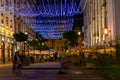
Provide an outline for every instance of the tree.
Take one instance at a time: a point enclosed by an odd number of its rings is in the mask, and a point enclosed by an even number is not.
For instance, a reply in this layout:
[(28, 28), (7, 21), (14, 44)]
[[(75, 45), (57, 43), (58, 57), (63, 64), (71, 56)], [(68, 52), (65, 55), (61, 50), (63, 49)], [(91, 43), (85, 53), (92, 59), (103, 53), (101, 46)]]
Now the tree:
[(48, 50), (49, 48), (45, 45), (40, 45), (42, 44), (38, 45), (38, 49), (41, 51), (42, 50)]
[(33, 40), (26, 42), (28, 43), (30, 47), (32, 47), (36, 48), (36, 46), (38, 46), (39, 41), (37, 39), (33, 39)]
[[(21, 45), (20, 46), (21, 49), (19, 50), (24, 51), (22, 49), (22, 42), (24, 42), (28, 40), (28, 34), (21, 32), (17, 32), (19, 33), (14, 33), (13, 35), (14, 39), (18, 42), (20, 42)], [(23, 51), (22, 53), (23, 56)], [(24, 44), (24, 46), (25, 46), (25, 45)]]
[(14, 33), (13, 35), (14, 39), (18, 42), (23, 42), (28, 40), (28, 34), (22, 33), (24, 32), (20, 32), (18, 33)]
[(71, 47), (72, 46), (77, 42), (78, 38), (78, 33), (73, 31), (70, 31), (63, 33), (63, 38), (64, 38), (69, 42), (70, 42)]
[(40, 42), (36, 39), (33, 39), (33, 40), (26, 42), (30, 45), (29, 46), (34, 48), (34, 52), (35, 54), (35, 49), (36, 49), (39, 43)]
[(64, 46), (65, 52), (68, 48), (68, 41), (66, 41), (68, 40), (64, 41)]

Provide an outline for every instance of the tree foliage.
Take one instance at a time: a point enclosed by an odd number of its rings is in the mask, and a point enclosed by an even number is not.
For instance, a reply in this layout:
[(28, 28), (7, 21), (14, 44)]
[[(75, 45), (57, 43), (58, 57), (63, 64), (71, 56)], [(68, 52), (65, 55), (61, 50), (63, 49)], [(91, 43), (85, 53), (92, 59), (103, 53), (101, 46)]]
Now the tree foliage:
[(14, 33), (13, 36), (15, 40), (19, 42), (23, 42), (28, 40), (28, 34), (22, 33), (24, 32), (20, 32), (18, 33)]
[(78, 36), (77, 32), (71, 31), (63, 33), (63, 38), (64, 38), (71, 42), (74, 42), (78, 40)]
[(38, 48), (40, 50), (48, 50), (49, 48), (45, 45), (39, 45)]
[(63, 47), (66, 49), (69, 47), (67, 45), (73, 46), (77, 45), (78, 41), (78, 33), (74, 31), (69, 31), (64, 33), (63, 34), (63, 39), (64, 37), (67, 41), (67, 44)]
[(33, 40), (26, 42), (30, 45), (28, 46), (34, 47), (38, 46), (39, 42), (38, 40), (34, 39)]
[(46, 45), (42, 45), (42, 43), (35, 39), (32, 40), (27, 42), (31, 48), (32, 47), (33, 47), (40, 50), (48, 50), (49, 49)]
[(64, 44), (64, 46), (65, 52), (68, 48), (68, 41), (65, 41)]

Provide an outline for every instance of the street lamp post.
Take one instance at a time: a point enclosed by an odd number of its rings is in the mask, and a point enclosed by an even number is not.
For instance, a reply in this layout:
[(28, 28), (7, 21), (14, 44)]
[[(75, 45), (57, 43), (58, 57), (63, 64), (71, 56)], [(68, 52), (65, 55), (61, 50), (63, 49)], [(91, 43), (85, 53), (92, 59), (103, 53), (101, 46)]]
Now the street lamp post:
[[(26, 41), (24, 41), (24, 55), (26, 55), (26, 52), (25, 54), (26, 50)], [(23, 34), (28, 35), (28, 33), (26, 32)]]
[(79, 35), (78, 39), (78, 43), (79, 43), (79, 39), (80, 39), (81, 32), (78, 32), (78, 37)]
[(109, 32), (108, 28), (104, 28), (103, 34), (105, 35), (104, 46), (104, 52), (106, 55), (106, 41), (107, 43), (106, 39), (107, 35), (108, 37), (108, 32)]
[(79, 51), (79, 55), (81, 52), (80, 53), (81, 50), (80, 39), (81, 32), (79, 30), (78, 35), (78, 48), (80, 48)]
[(82, 34), (80, 33), (82, 32), (78, 32), (78, 35)]
[(97, 48), (99, 48), (99, 36), (98, 35), (96, 36), (97, 42)]

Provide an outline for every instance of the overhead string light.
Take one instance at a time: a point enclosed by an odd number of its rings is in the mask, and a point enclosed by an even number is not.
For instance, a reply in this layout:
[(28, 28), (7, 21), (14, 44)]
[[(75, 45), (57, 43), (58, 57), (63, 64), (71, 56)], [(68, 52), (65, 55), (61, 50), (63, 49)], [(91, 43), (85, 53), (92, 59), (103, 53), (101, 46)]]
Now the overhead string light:
[(27, 25), (31, 26), (32, 28), (40, 34), (46, 39), (58, 39), (62, 38), (62, 34), (65, 32), (72, 30), (72, 28), (74, 21), (74, 16), (75, 14), (79, 14), (83, 12), (87, 3), (87, 0), (86, 0), (82, 10), (80, 10), (81, 8), (81, 0), (33, 0), (31, 3), (30, 0), (24, 0), (25, 2), (25, 4), (24, 4), (19, 0), (17, 0), (21, 5), (18, 6), (15, 2), (15, 5), (14, 12), (22, 17), (27, 16), (24, 18), (23, 19)]
[[(18, 1), (19, 1), (21, 5), (20, 4), (20, 8), (17, 6), (15, 6), (15, 11), (16, 9), (18, 13), (19, 11), (18, 15), (21, 11), (21, 13), (25, 14), (26, 17), (26, 14), (32, 13), (32, 14), (27, 16), (31, 16), (33, 14), (35, 15), (35, 13), (37, 17), (37, 15), (41, 15), (44, 16), (42, 15), (47, 16), (65, 16), (63, 15), (68, 16), (73, 16), (74, 14), (81, 13), (80, 9), (81, 5), (80, 7), (81, 0), (68, 0), (70, 1), (66, 0), (37, 0), (39, 1), (34, 0), (34, 1), (33, 5), (32, 2), (31, 4), (29, 0), (25, 0), (26, 5), (25, 3), (24, 5), (21, 1), (17, 0)], [(23, 9), (27, 9), (29, 11), (27, 11)], [(37, 3), (38, 1), (38, 5)], [(87, 0), (86, 1), (87, 3)]]

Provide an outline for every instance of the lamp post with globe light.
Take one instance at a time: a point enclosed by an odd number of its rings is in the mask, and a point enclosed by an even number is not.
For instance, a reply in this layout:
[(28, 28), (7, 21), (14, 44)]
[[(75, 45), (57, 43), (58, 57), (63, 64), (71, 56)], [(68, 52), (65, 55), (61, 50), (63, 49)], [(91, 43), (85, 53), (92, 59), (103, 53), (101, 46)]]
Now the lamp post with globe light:
[(79, 30), (78, 35), (78, 46), (80, 46), (80, 38), (81, 32)]
[(78, 32), (78, 35), (82, 34), (80, 33), (82, 32)]
[(104, 52), (106, 55), (106, 41), (107, 43), (106, 38), (107, 37), (109, 32), (108, 28), (104, 28), (104, 29), (103, 33), (105, 37), (104, 44)]

